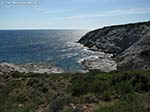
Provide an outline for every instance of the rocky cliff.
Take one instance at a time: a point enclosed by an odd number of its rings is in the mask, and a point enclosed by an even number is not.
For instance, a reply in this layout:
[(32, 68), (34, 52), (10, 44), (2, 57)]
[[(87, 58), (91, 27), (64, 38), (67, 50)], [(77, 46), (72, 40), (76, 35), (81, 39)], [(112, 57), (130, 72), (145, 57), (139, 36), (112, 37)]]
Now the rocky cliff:
[(95, 30), (88, 33), (79, 40), (79, 43), (83, 44), (84, 46), (88, 47), (93, 50), (100, 51), (107, 53), (115, 54), (114, 55), (113, 59), (117, 62), (118, 69), (121, 70), (140, 69), (150, 69), (150, 21), (148, 22), (137, 23), (131, 24), (121, 25), (115, 26), (105, 27), (101, 29)]

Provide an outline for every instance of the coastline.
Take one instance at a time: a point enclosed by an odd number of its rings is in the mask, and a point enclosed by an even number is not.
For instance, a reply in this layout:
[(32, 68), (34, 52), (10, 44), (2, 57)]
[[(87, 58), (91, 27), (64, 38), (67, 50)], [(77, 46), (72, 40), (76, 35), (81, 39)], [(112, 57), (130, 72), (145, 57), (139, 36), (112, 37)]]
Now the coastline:
[(96, 55), (92, 55), (79, 60), (79, 64), (80, 63), (89, 71), (93, 71), (98, 70), (102, 72), (109, 72), (117, 70), (117, 64), (112, 58), (113, 55), (111, 54), (107, 54), (102, 52), (92, 51), (98, 54)]
[[(106, 66), (109, 67), (108, 64), (109, 65), (117, 70), (121, 71), (136, 70), (149, 70), (150, 68), (150, 21), (146, 21), (148, 22), (142, 22), (126, 24), (121, 25), (109, 26), (94, 30), (89, 32), (81, 38), (78, 42), (84, 46), (88, 47), (90, 50), (98, 52), (104, 52), (109, 54), (113, 54), (112, 58), (108, 58), (108, 59), (108, 61), (106, 60), (107, 58), (102, 59), (100, 58), (93, 60), (95, 59), (86, 59), (83, 63), (86, 67), (92, 69), (90, 68), (95, 69), (94, 67), (98, 68), (99, 69), (104, 69), (97, 65), (101, 65), (101, 62), (105, 67), (105, 63), (103, 63), (103, 60), (107, 63)], [(115, 62), (117, 65), (112, 64)]]
[[(31, 111), (44, 112), (54, 112), (58, 111), (65, 112), (76, 112), (74, 111), (85, 112), (122, 112), (122, 110), (132, 112), (134, 111), (139, 112), (143, 111), (145, 112), (149, 112), (150, 108), (150, 101), (149, 103), (150, 95), (150, 70), (141, 70), (129, 71), (131, 70), (121, 71), (117, 70), (117, 62), (114, 58), (115, 54), (111, 53), (105, 53), (101, 50), (94, 47), (86, 47), (82, 44), (78, 43), (88, 52), (76, 61), (84, 66), (83, 71), (74, 73), (71, 73), (63, 70), (50, 64), (53, 61), (49, 60), (50, 63), (43, 63), (45, 62), (37, 63), (30, 63), (22, 65), (19, 65), (5, 62), (0, 64), (0, 110), (8, 112), (8, 111), (19, 112)], [(136, 44), (136, 48), (143, 48), (143, 43), (145, 49), (145, 42), (149, 46), (148, 36), (146, 39), (142, 40), (142, 47), (140, 40), (140, 45)], [(149, 50), (145, 52), (145, 50), (139, 53), (141, 54), (149, 60)], [(64, 61), (65, 64), (68, 61)], [(131, 50), (136, 51), (135, 49)], [(55, 60), (54, 58), (51, 59)]]
[(40, 63), (36, 64), (30, 63), (22, 65), (17, 65), (12, 63), (2, 62), (4, 63), (0, 63), (0, 74), (8, 74), (12, 72), (27, 73), (36, 73), (43, 74), (47, 73), (45, 74), (57, 73), (55, 74), (60, 73), (64, 73), (64, 72), (61, 68), (55, 67), (52, 66), (52, 65), (44, 63)]

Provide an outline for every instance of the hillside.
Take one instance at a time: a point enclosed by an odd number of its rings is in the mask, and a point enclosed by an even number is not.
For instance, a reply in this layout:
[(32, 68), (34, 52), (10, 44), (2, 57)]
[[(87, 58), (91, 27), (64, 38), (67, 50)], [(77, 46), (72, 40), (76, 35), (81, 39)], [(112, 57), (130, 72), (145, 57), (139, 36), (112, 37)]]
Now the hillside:
[(146, 69), (150, 69), (150, 22), (140, 22), (142, 23), (137, 23), (122, 25), (106, 27), (92, 31), (88, 33), (79, 40), (79, 43), (83, 44), (84, 46), (88, 47), (92, 50), (99, 51), (112, 54), (114, 55), (113, 58), (117, 63), (118, 65), (118, 70)]
[(107, 73), (93, 72), (82, 74), (81, 73), (71, 74), (63, 73), (65, 74), (43, 74), (27, 73), (29, 74), (24, 73), (14, 72), (7, 74), (0, 74), (0, 108), (1, 112), (149, 112), (150, 110), (150, 71), (129, 71), (127, 72), (115, 72)]

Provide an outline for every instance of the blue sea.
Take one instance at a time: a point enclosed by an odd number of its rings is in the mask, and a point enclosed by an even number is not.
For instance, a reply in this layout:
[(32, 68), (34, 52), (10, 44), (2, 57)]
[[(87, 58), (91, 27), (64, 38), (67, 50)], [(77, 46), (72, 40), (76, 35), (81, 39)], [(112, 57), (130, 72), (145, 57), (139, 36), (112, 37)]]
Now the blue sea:
[(85, 68), (77, 61), (79, 60), (93, 54), (93, 52), (86, 50), (83, 46), (76, 42), (88, 31), (78, 30), (0, 30), (0, 62), (7, 62), (16, 64), (41, 63), (39, 62), (49, 63), (57, 67), (60, 67), (66, 71), (77, 72), (82, 70)]

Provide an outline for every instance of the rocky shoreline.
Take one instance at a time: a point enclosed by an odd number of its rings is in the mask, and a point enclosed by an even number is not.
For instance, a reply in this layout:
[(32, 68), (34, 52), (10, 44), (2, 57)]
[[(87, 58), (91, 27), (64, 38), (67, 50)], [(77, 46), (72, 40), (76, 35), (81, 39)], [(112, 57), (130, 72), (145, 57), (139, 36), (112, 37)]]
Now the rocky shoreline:
[(80, 60), (80, 62), (83, 66), (84, 64), (84, 66), (88, 71), (92, 71), (97, 70), (104, 72), (108, 72), (112, 71), (117, 70), (117, 66), (116, 62), (112, 59), (112, 55), (110, 54), (108, 54), (100, 52), (98, 53), (96, 54), (98, 55), (94, 55), (87, 57), (86, 57)]
[(112, 54), (113, 56), (109, 58), (107, 57), (102, 57), (104, 58), (99, 57), (95, 59), (96, 58), (88, 58), (82, 61), (83, 65), (90, 70), (98, 69), (102, 71), (107, 72), (115, 70), (141, 70), (145, 70), (150, 69), (150, 20), (149, 22), (133, 23), (132, 24), (120, 25), (106, 27), (92, 31), (88, 33), (79, 40), (78, 42), (89, 48), (91, 50), (98, 52), (103, 52), (107, 54)]
[(55, 74), (59, 73), (63, 73), (64, 72), (61, 68), (53, 67), (50, 65), (45, 63), (41, 63), (35, 64), (31, 63), (23, 65), (16, 65), (11, 63), (3, 62), (5, 63), (0, 63), (0, 74), (8, 74), (12, 72), (27, 73), (37, 73), (41, 74), (48, 73), (46, 74), (57, 73)]
[[(78, 62), (85, 66), (85, 71), (80, 71), (82, 72), (86, 72), (90, 71), (97, 70), (104, 72), (108, 72), (116, 70), (126, 71), (127, 70), (145, 70), (150, 69), (150, 21), (148, 22), (136, 23), (123, 25), (113, 26), (106, 27), (92, 31), (88, 33), (77, 42), (83, 45), (90, 50), (91, 50), (97, 53), (88, 57), (85, 57)], [(8, 74), (15, 71), (23, 73), (30, 73), (30, 72), (34, 73), (38, 73), (42, 74), (46, 73), (50, 74), (51, 73), (64, 73), (64, 71), (60, 68), (54, 67), (49, 64), (42, 63), (34, 64), (30, 63), (30, 64), (21, 65), (17, 65), (10, 63), (5, 62), (7, 63), (0, 63), (0, 74), (4, 74), (2, 73)]]

